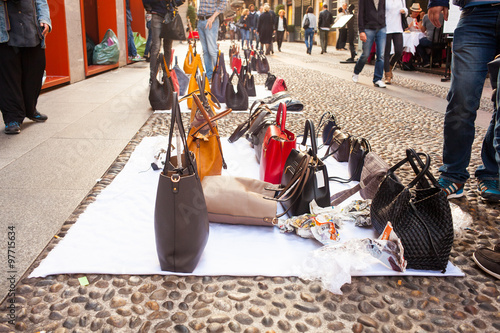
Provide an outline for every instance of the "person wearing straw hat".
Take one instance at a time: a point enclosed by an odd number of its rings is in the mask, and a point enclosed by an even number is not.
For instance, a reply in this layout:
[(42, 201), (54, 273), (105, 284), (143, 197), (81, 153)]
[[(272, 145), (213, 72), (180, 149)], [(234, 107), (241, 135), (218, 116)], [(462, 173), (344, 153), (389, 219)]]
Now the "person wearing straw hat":
[(413, 3), (411, 7), (409, 9), (411, 14), (407, 18), (408, 25), (408, 29), (412, 32), (419, 32), (420, 30), (420, 14), (422, 11), (421, 7), (419, 3)]

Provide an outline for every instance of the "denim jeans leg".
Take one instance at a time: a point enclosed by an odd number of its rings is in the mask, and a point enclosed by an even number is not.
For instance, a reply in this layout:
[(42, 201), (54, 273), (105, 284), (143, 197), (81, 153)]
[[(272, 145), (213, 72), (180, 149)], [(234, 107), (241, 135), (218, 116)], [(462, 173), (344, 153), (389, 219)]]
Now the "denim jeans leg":
[(203, 56), (206, 73), (207, 77), (209, 80), (212, 78), (213, 70), (216, 64), (218, 51), (217, 46), (217, 37), (219, 25), (219, 21), (218, 16), (214, 21), (212, 25), (211, 29), (208, 29), (206, 20), (200, 21), (198, 23), (198, 29), (199, 35), (203, 50)]
[(386, 38), (386, 27), (377, 30), (375, 35), (376, 51), (376, 60), (375, 65), (373, 82), (376, 82), (382, 79), (383, 75), (384, 63), (384, 57)]
[(149, 56), (151, 45), (151, 21), (147, 21), (146, 26), (146, 27), (148, 30), (148, 35), (145, 47), (144, 55)]
[[(499, 46), (497, 21), (500, 14), (500, 7), (485, 8), (473, 7), (463, 11), (461, 17), (454, 34), (451, 85), (447, 98), (448, 104), (445, 115), (444, 122), (443, 164), (440, 168), (441, 177), (459, 183), (465, 183), (470, 176), (467, 170), (471, 155), (471, 150), (475, 135), (475, 128), (474, 124), (487, 72), (487, 63), (493, 59)], [(476, 171), (476, 177), (485, 178), (496, 173), (498, 169), (493, 170), (491, 154), (493, 150), (488, 148), (481, 151), (484, 169)], [(491, 145), (492, 139), (487, 136), (484, 144)]]
[(367, 37), (367, 38), (366, 42), (363, 42), (363, 46), (362, 47), (363, 51), (361, 56), (359, 58), (354, 68), (354, 74), (359, 74), (363, 69), (365, 65), (371, 50), (372, 45), (374, 41), (376, 31), (374, 30), (369, 29), (365, 29), (365, 33)]
[(164, 17), (160, 15), (156, 14), (152, 14), (151, 27), (151, 38), (150, 61), (150, 79), (152, 80), (156, 75), (156, 62), (158, 55), (160, 51), (161, 40), (160, 35), (162, 24)]
[(133, 57), (137, 56), (137, 51), (135, 46), (133, 33), (130, 22), (128, 22), (127, 26), (127, 30), (128, 48), (128, 55)]

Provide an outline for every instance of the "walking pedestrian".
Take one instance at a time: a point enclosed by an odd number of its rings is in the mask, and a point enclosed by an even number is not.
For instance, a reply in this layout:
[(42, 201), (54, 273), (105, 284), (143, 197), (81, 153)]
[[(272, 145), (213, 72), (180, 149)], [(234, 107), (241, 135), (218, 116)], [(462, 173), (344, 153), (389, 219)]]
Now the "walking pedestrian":
[[(355, 21), (353, 17), (351, 17), (351, 18), (347, 23), (347, 38), (349, 43), (350, 57), (345, 61), (354, 63), (356, 54), (355, 47), (354, 43), (356, 34), (354, 21)], [(355, 4), (350, 4), (346, 12), (346, 15), (354, 15), (355, 8)]]
[(314, 14), (313, 13), (313, 9), (310, 5), (307, 9), (306, 13), (303, 18), (302, 23), (302, 27), (303, 27), (305, 31), (305, 35), (306, 53), (310, 55), (311, 55), (313, 43), (313, 38), (315, 33), (316, 25), (316, 18)]
[(197, 14), (198, 18), (198, 23), (197, 27), (201, 44), (202, 44), (204, 62), (206, 74), (208, 79), (211, 80), (214, 68), (217, 62), (218, 52), (217, 40), (219, 27), (219, 14), (224, 12), (227, 4), (227, 0), (199, 0), (199, 6)]
[(134, 61), (142, 61), (146, 60), (142, 58), (137, 52), (136, 46), (135, 45), (133, 33), (131, 25), (131, 23), (133, 20), (130, 8), (130, 0), (126, 0), (126, 9), (127, 31), (127, 42), (128, 56), (129, 60)]
[(255, 6), (256, 5), (252, 4), (249, 7), (249, 15), (250, 35), (250, 47), (253, 48), (253, 40), (256, 39), (256, 32), (258, 16), (256, 9), (255, 11)]
[(244, 9), (242, 12), (239, 22), (239, 26), (241, 37), (241, 44), (242, 50), (244, 47), (245, 40), (246, 42), (247, 48), (250, 48), (250, 26), (249, 9)]
[[(345, 46), (347, 39), (347, 28), (345, 24), (344, 26), (338, 29), (338, 37), (336, 45), (336, 49), (339, 50), (346, 50)], [(335, 23), (343, 16), (345, 15), (345, 10), (341, 7), (339, 7), (337, 16), (335, 20)]]
[[(405, 0), (386, 0), (386, 43), (384, 55), (384, 61), (385, 83), (390, 84), (393, 77), (392, 71), (394, 66), (401, 58), (403, 50), (403, 31), (401, 14), (407, 14), (407, 9), (405, 4)], [(394, 53), (391, 57), (391, 49), (393, 43), (394, 45)]]
[(329, 35), (331, 25), (333, 24), (333, 17), (331, 13), (328, 9), (328, 5), (324, 3), (323, 7), (323, 11), (320, 12), (319, 17), (318, 25), (319, 29), (321, 49), (322, 49), (321, 54), (326, 53), (327, 53), (328, 33)]
[[(475, 121), (487, 72), (487, 63), (493, 60), (500, 49), (500, 35), (498, 29), (498, 23), (500, 19), (500, 0), (494, 0), (487, 3), (474, 0), (461, 1), (462, 13), (454, 33), (451, 73), (451, 82), (444, 122), (443, 164), (439, 169), (440, 174), (439, 183), (450, 199), (464, 196), (464, 185), (470, 176), (467, 170), (470, 161), (472, 146), (475, 135)], [(475, 174), (478, 184), (477, 190), (481, 198), (486, 201), (500, 202), (499, 173), (500, 151), (500, 124), (492, 119), (482, 143), (481, 159), (483, 164), (476, 169)], [(444, 20), (448, 20), (448, 0), (431, 0), (429, 3), (428, 16), (433, 25), (437, 28), (441, 27), (440, 17), (442, 13)]]
[(279, 14), (276, 19), (275, 23), (276, 37), (277, 41), (278, 51), (281, 52), (281, 48), (284, 36), (285, 36), (287, 27), (287, 20), (285, 16), (285, 10), (281, 9), (278, 14)]
[(358, 26), (360, 38), (363, 43), (363, 53), (356, 63), (354, 69), (354, 73), (352, 77), (353, 82), (357, 83), (359, 79), (359, 75), (367, 61), (373, 43), (375, 40), (376, 50), (376, 58), (373, 82), (376, 87), (386, 88), (386, 84), (382, 81), (384, 66), (384, 54), (386, 38), (385, 0), (359, 0)]
[(261, 49), (265, 45), (266, 49), (265, 54), (268, 55), (270, 54), (270, 45), (272, 42), (272, 37), (274, 30), (274, 22), (270, 13), (270, 6), (266, 4), (263, 8), (264, 9), (264, 13), (260, 15), (258, 23), (258, 31), (260, 42), (262, 45)]
[(38, 111), (36, 107), (42, 84), (42, 79), (46, 64), (45, 51), (45, 39), (48, 33), (52, 30), (49, 7), (46, 0), (24, 0), (22, 1), (4, 1), (0, 9), (0, 107), (5, 125), (4, 133), (9, 134), (19, 134), (21, 130), (21, 125), (26, 118), (36, 122), (44, 122), (49, 118)]
[(168, 11), (173, 9), (167, 6), (167, 0), (143, 0), (143, 4), (147, 12), (151, 13), (151, 44), (149, 57), (150, 61), (150, 78), (149, 82), (151, 83), (157, 74), (157, 59), (163, 41), (163, 53), (167, 61), (170, 61), (171, 57), (172, 43), (174, 41), (168, 39), (162, 38), (160, 36), (165, 15)]

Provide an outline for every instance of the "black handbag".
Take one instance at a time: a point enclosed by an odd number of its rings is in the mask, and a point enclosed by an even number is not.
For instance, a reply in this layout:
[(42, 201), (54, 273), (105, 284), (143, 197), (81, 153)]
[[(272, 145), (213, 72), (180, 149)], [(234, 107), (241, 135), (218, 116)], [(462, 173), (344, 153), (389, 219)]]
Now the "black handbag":
[[(233, 69), (233, 72), (228, 81), (228, 84), (226, 88), (225, 98), (227, 107), (236, 110), (248, 110), (248, 95), (246, 90), (242, 82), (239, 77), (236, 69)], [(236, 92), (232, 83), (232, 82), (235, 75), (237, 79)]]
[(226, 102), (225, 98), (226, 90), (228, 83), (229, 78), (228, 74), (226, 70), (224, 59), (224, 54), (220, 51), (218, 58), (217, 66), (212, 78), (212, 82), (211, 91), (214, 96), (216, 96), (217, 100), (221, 103), (225, 103)]
[(285, 211), (281, 216), (287, 213), (292, 216), (296, 216), (308, 213), (310, 213), (309, 204), (313, 199), (320, 207), (326, 207), (330, 205), (330, 197), (327, 167), (317, 155), (317, 148), (315, 131), (313, 122), (306, 119), (302, 145), (306, 145), (308, 136), (311, 138), (311, 147), (305, 154), (295, 149), (292, 150), (286, 161), (281, 182), (281, 190), (276, 197), (283, 207)]
[[(163, 53), (159, 53), (156, 64), (157, 67), (156, 70), (157, 75), (153, 79), (151, 83), (149, 95), (149, 99), (151, 107), (155, 110), (168, 110), (172, 108), (173, 92), (174, 92), (173, 83), (170, 76), (165, 60)], [(160, 73), (160, 68), (161, 70), (161, 82), (157, 80)]]
[(332, 156), (339, 162), (348, 162), (350, 152), (351, 144), (351, 136), (348, 134), (343, 132), (339, 129), (336, 129), (333, 133), (331, 141), (329, 146), (322, 160), (326, 159), (327, 157)]
[(178, 12), (177, 8), (172, 8), (174, 9), (169, 9), (165, 15), (164, 20), (161, 28), (160, 37), (170, 40), (178, 40), (182, 41), (186, 40), (185, 30), (180, 13)]
[[(407, 267), (414, 269), (435, 270), (446, 271), (449, 255), (452, 247), (454, 235), (452, 218), (450, 206), (446, 195), (430, 172), (430, 158), (428, 154), (417, 153), (412, 149), (406, 149), (407, 157), (389, 169), (384, 179), (381, 183), (371, 205), (371, 218), (372, 224), (378, 233), (382, 233), (388, 221), (392, 223), (395, 232), (401, 240), (404, 250), (404, 256), (408, 263)], [(408, 185), (403, 185), (394, 172), (408, 162), (416, 176)], [(425, 163), (421, 160), (421, 156), (426, 158)]]
[(257, 55), (257, 72), (261, 74), (265, 74), (269, 72), (270, 68), (269, 63), (267, 58), (264, 54), (263, 51), (259, 51)]
[[(177, 125), (184, 149), (181, 154), (181, 147), (177, 147), (178, 155), (171, 157), (171, 148), (167, 149), (166, 163), (159, 179), (155, 205), (154, 220), (156, 247), (161, 269), (165, 271), (191, 273), (196, 267), (206, 245), (209, 233), (209, 222), (207, 208), (193, 153), (189, 152), (181, 117), (181, 113), (176, 93), (174, 93), (169, 136), (169, 148), (172, 144), (175, 123)], [(183, 163), (178, 163), (179, 158)]]
[(329, 146), (331, 143), (333, 136), (334, 131), (342, 128), (337, 124), (335, 116), (330, 112), (328, 111), (321, 116), (318, 128), (319, 131), (322, 131), (322, 139), (323, 145)]
[(265, 80), (265, 85), (266, 89), (271, 90), (272, 90), (272, 86), (273, 86), (276, 79), (276, 76), (268, 72), (267, 75), (266, 82)]
[(368, 141), (363, 138), (351, 137), (350, 143), (351, 145), (348, 161), (348, 168), (349, 178), (345, 179), (346, 178), (334, 177), (330, 177), (329, 180), (335, 181), (343, 183), (347, 183), (351, 181), (360, 181), (360, 180), (365, 158), (370, 151), (371, 153), (371, 147)]
[(256, 91), (254, 77), (251, 73), (250, 71), (246, 71), (243, 76), (243, 84), (246, 90), (249, 97), (256, 97)]

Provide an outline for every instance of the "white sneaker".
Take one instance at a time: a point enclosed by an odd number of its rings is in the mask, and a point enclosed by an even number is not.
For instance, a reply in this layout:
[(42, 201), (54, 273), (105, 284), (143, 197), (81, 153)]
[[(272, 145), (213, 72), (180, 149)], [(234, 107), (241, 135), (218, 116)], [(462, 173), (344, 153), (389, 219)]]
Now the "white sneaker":
[(385, 88), (386, 88), (386, 84), (381, 80), (377, 80), (379, 81), (374, 82), (374, 84), (376, 87)]
[(353, 74), (352, 79), (353, 82), (356, 83), (359, 81), (359, 74)]

